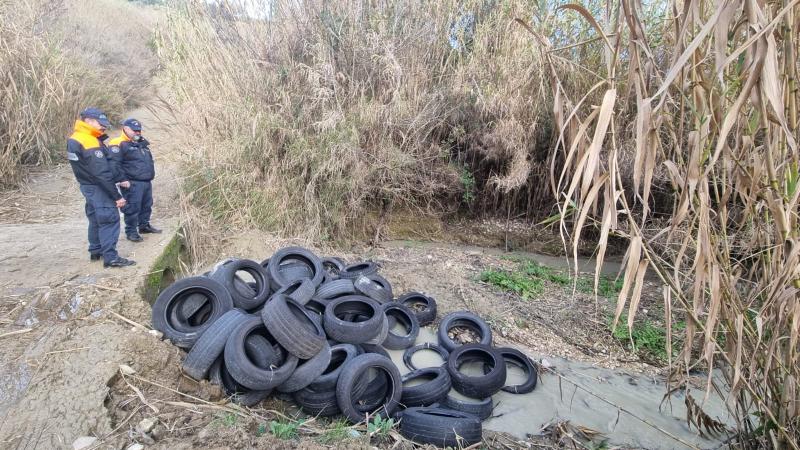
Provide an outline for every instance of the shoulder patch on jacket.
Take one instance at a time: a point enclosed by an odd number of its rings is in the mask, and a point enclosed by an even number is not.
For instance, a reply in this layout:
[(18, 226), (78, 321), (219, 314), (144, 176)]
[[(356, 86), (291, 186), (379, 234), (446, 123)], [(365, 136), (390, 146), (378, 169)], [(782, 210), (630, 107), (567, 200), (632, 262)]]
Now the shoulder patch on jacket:
[(79, 159), (78, 155), (73, 152), (67, 152), (67, 159), (71, 161), (79, 161)]
[(110, 149), (111, 152), (114, 153), (119, 153), (120, 151), (120, 147), (118, 146), (111, 146)]

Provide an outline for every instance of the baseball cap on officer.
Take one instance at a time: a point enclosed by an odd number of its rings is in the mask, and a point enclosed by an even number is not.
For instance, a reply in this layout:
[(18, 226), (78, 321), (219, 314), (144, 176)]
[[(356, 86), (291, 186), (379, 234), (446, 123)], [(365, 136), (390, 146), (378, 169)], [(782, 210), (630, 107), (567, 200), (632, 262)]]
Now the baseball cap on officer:
[(131, 130), (136, 131), (141, 131), (142, 127), (141, 123), (137, 120), (133, 118), (128, 118), (122, 122), (122, 125), (131, 128)]
[(81, 119), (90, 118), (96, 119), (101, 125), (107, 128), (111, 127), (111, 123), (103, 111), (98, 108), (90, 107), (81, 111), (80, 115)]

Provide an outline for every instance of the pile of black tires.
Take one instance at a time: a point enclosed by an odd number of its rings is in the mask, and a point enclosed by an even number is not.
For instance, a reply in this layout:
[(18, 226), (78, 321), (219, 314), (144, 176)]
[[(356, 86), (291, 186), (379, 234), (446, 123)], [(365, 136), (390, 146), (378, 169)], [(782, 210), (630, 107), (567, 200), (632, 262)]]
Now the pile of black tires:
[[(444, 446), (471, 445), (481, 440), (481, 421), (492, 415), (492, 395), (501, 390), (514, 393), (528, 393), (536, 387), (537, 369), (528, 357), (513, 348), (493, 348), (491, 329), (482, 319), (469, 312), (454, 312), (443, 317), (438, 332), (438, 344), (415, 345), (420, 328), (436, 320), (436, 300), (415, 291), (395, 298), (391, 284), (379, 274), (375, 262), (362, 262), (348, 265), (340, 258), (321, 258), (301, 247), (284, 247), (262, 263), (241, 259), (225, 259), (204, 275), (180, 279), (161, 292), (152, 308), (152, 325), (174, 344), (188, 350), (182, 369), (196, 380), (209, 379), (240, 405), (252, 406), (273, 394), (285, 400), (294, 400), (305, 413), (314, 416), (342, 415), (355, 424), (375, 415), (400, 419), (400, 433), (416, 442)], [(425, 348), (439, 353), (445, 363), (438, 367), (416, 368), (411, 361), (414, 353)], [(521, 367), (528, 376), (523, 385), (506, 386), (506, 363)], [(385, 349), (404, 350), (403, 360), (411, 371), (402, 377)], [(469, 330), (480, 342), (461, 345), (449, 335), (454, 329)], [(462, 364), (482, 362), (483, 374), (468, 376), (460, 370)], [(466, 402), (449, 395), (451, 389), (480, 401)], [(404, 335), (393, 331), (398, 323), (406, 330)]]

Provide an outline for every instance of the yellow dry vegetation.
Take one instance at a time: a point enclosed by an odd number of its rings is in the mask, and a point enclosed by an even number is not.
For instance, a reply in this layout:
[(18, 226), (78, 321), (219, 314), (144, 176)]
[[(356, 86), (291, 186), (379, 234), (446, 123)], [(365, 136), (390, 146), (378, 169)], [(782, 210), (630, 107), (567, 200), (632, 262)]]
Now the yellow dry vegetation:
[[(770, 2), (689, 0), (667, 2), (665, 21), (642, 21), (642, 3), (623, 0), (598, 15), (577, 4), (562, 6), (582, 15), (592, 27), (602, 47), (603, 65), (596, 68), (600, 76), (588, 93), (571, 90), (563, 84), (565, 63), (546, 35), (522, 20), (550, 70), (559, 151), (566, 164), (552, 171), (553, 188), (561, 202), (561, 227), (576, 249), (586, 225), (599, 229), (598, 269), (604, 258), (610, 235), (624, 238), (628, 243), (614, 326), (623, 314), (632, 330), (647, 273), (662, 280), (666, 321), (686, 320), (686, 336), (681, 354), (671, 362), (673, 389), (684, 388), (689, 370), (699, 366), (709, 368), (706, 395), (721, 387), (742, 432), (755, 444), (775, 448), (797, 448), (800, 431), (800, 259), (798, 117), (798, 49), (800, 45), (800, 2), (792, 0)], [(651, 188), (666, 181), (673, 192), (673, 204), (659, 205), (661, 218), (653, 218)], [(703, 413), (702, 405), (692, 402), (690, 422), (716, 427)], [(712, 386), (713, 367), (722, 367), (728, 386)], [(600, 104), (591, 102), (593, 92), (603, 93)], [(667, 355), (673, 338), (667, 326)]]

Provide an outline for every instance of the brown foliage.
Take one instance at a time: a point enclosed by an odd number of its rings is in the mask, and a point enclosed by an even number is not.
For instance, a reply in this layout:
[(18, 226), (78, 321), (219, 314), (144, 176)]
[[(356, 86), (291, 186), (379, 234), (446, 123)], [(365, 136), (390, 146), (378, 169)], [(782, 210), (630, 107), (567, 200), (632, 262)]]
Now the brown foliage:
[[(628, 327), (633, 325), (646, 273), (653, 273), (665, 284), (666, 311), (682, 311), (687, 324), (686, 339), (679, 360), (684, 371), (702, 364), (709, 372), (707, 396), (712, 389), (711, 368), (723, 367), (728, 385), (722, 388), (741, 429), (762, 446), (798, 448), (800, 395), (798, 391), (800, 318), (800, 230), (798, 223), (798, 127), (797, 50), (800, 46), (800, 1), (673, 1), (660, 46), (649, 44), (648, 39), (663, 23), (643, 21), (640, 2), (624, 0), (597, 19), (580, 5), (565, 6), (583, 15), (597, 31), (604, 58), (604, 76), (589, 91), (605, 92), (598, 106), (594, 106), (565, 88), (553, 45), (536, 28), (527, 26), (551, 71), (556, 125), (560, 131), (559, 148), (566, 162), (562, 171), (553, 170), (553, 188), (561, 202), (562, 228), (569, 232), (576, 250), (585, 224), (599, 228), (598, 268), (611, 234), (628, 239), (623, 287), (618, 302), (614, 325), (627, 307)], [(668, 228), (651, 231), (652, 186), (664, 173), (675, 194)], [(620, 170), (629, 153), (621, 142), (635, 141), (633, 175)], [(696, 424), (714, 432), (716, 425), (701, 414), (700, 406), (692, 402), (692, 416), (703, 419)], [(752, 413), (758, 414), (759, 424), (751, 424)], [(574, 222), (566, 222), (574, 204)]]
[(153, 21), (150, 10), (137, 9), (122, 2), (99, 1), (90, 8), (80, 1), (68, 0), (48, 1), (42, 0), (28, 1), (14, 0), (0, 3), (0, 128), (0, 188), (12, 186), (25, 174), (27, 166), (44, 165), (61, 162), (65, 140), (79, 111), (88, 106), (102, 107), (114, 119), (139, 98), (155, 65), (154, 60), (146, 46), (146, 38)]
[[(188, 189), (190, 197), (223, 221), (245, 222), (289, 235), (328, 238), (351, 237), (383, 208), (448, 214), (458, 210), (506, 213), (507, 208), (532, 218), (547, 213), (553, 199), (543, 187), (547, 161), (547, 129), (535, 123), (548, 115), (547, 92), (536, 69), (541, 65), (524, 35), (513, 32), (513, 14), (524, 11), (525, 2), (511, 2), (510, 8), (481, 9), (484, 2), (278, 2), (274, 3), (273, 20), (259, 20), (222, 6), (211, 9), (201, 2), (179, 3), (159, 41), (167, 81), (173, 89), (183, 125), (190, 131)], [(476, 30), (465, 51), (456, 51), (447, 43), (451, 22), (467, 11), (476, 11)]]

